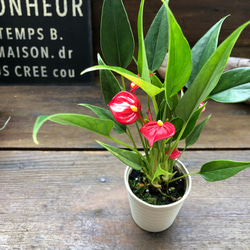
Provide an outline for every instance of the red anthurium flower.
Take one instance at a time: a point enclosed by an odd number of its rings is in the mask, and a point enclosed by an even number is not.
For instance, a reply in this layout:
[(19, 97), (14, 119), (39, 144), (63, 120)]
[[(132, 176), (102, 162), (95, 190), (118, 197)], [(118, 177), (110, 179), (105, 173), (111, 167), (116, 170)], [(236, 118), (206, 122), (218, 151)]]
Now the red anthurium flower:
[[(130, 87), (131, 88), (130, 92), (132, 93), (133, 92), (138, 88), (140, 87), (133, 82), (131, 82)], [(153, 75), (155, 73), (149, 73), (149, 75)], [(136, 75), (139, 77), (139, 74)]]
[[(177, 159), (180, 155), (181, 154), (177, 148), (174, 148), (174, 149), (170, 155), (169, 158), (172, 159)], [(169, 149), (166, 153), (166, 156), (170, 151)]]
[(164, 123), (160, 120), (158, 121), (149, 121), (148, 123), (144, 124), (140, 130), (141, 133), (145, 136), (148, 141), (151, 149), (155, 141), (161, 140), (164, 139), (171, 137), (175, 134), (176, 130), (173, 124), (169, 122), (164, 122)]
[[(130, 87), (131, 88), (130, 92), (132, 93), (133, 92), (138, 88), (140, 87), (133, 82), (131, 82)], [(139, 77), (139, 74), (136, 75)]]
[(201, 102), (199, 106), (200, 109), (203, 105), (204, 106), (203, 110), (202, 109), (202, 113), (206, 110), (206, 106), (205, 105), (204, 107), (205, 103), (203, 102)]
[(140, 87), (133, 82), (131, 82), (130, 87), (131, 88), (130, 92), (132, 93), (133, 92), (138, 88)]
[(109, 107), (113, 115), (118, 122), (126, 125), (134, 123), (140, 116), (139, 112), (141, 109), (141, 105), (139, 99), (134, 95), (126, 91), (122, 91), (115, 95), (109, 104)]

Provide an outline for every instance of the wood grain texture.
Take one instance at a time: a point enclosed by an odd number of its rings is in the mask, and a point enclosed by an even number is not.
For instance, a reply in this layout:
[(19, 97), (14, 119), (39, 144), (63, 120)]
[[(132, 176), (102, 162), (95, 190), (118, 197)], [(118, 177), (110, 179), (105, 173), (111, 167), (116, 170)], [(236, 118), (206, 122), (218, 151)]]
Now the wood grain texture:
[[(61, 148), (73, 148), (77, 149), (92, 148), (102, 148), (94, 141), (97, 139), (107, 143), (114, 144), (105, 138), (94, 134), (88, 131), (77, 128), (59, 125), (49, 122), (43, 125), (38, 135), (40, 145), (36, 146), (33, 142), (32, 137), (32, 130), (36, 119), (38, 115), (47, 115), (57, 113), (65, 113), (69, 112), (87, 114), (92, 115), (93, 113), (88, 109), (77, 105), (80, 103), (87, 103), (99, 106), (104, 107), (100, 88), (97, 84), (96, 86), (2, 86), (0, 94), (1, 99), (0, 106), (0, 126), (2, 126), (8, 117), (11, 116), (9, 123), (5, 129), (0, 132), (0, 148), (52, 148), (56, 149)], [(250, 106), (244, 103), (234, 104), (224, 104), (216, 103), (209, 99), (207, 106), (206, 112), (202, 114), (202, 120), (212, 112), (212, 116), (206, 125), (202, 134), (199, 140), (192, 148), (201, 148), (205, 149), (220, 148), (249, 148), (250, 134)], [(146, 97), (142, 91), (138, 91), (137, 96), (141, 100), (145, 112), (146, 104)], [(130, 143), (126, 136), (122, 136), (121, 139), (128, 143)], [(139, 146), (139, 138), (136, 138), (137, 143)]]
[[(199, 175), (192, 176), (193, 183), (191, 194), (185, 203), (172, 227), (161, 233), (147, 233), (136, 226), (131, 217), (127, 196), (123, 182), (124, 166), (107, 151), (99, 151), (100, 147), (95, 142), (95, 138), (107, 143), (111, 142), (84, 130), (47, 122), (42, 128), (38, 137), (40, 145), (35, 145), (32, 140), (32, 130), (37, 115), (69, 112), (91, 114), (89, 110), (76, 104), (87, 103), (104, 107), (98, 79), (96, 77), (96, 86), (0, 86), (0, 128), (10, 115), (11, 120), (5, 129), (0, 132), (0, 250), (25, 249), (81, 249), (85, 250), (100, 249), (108, 250), (195, 249), (249, 249), (250, 241), (250, 222), (249, 169), (225, 181), (214, 183), (205, 182)], [(181, 157), (190, 172), (197, 172), (204, 162), (215, 159), (227, 159), (245, 161), (250, 161), (250, 115), (250, 106), (246, 104), (218, 104), (209, 100), (204, 118), (212, 112), (212, 117), (208, 122), (198, 142)], [(201, 37), (205, 31), (221, 18), (229, 13), (233, 14), (223, 25), (220, 41), (241, 24), (249, 19), (250, 1), (195, 1), (174, 0), (169, 3), (191, 46)], [(99, 29), (102, 0), (91, 0), (92, 12), (94, 55), (100, 51), (99, 38)], [(249, 37), (249, 27), (239, 39), (233, 52), (236, 57), (250, 58)], [(161, 1), (146, 1), (144, 20), (146, 30), (161, 4)], [(140, 1), (124, 0), (133, 30), (136, 31), (136, 20)], [(142, 92), (138, 90), (137, 95), (144, 105), (146, 99)], [(100, 181), (104, 178), (105, 182)]]
[[(140, 249), (249, 249), (250, 241), (250, 220), (249, 213), (250, 201), (249, 190), (250, 186), (249, 181), (250, 173), (249, 169), (225, 181), (213, 183), (207, 183), (199, 176), (192, 176), (193, 183), (191, 193), (171, 228), (164, 232), (158, 233), (147, 233), (135, 225), (130, 214), (126, 191), (123, 182), (123, 177), (125, 166), (107, 152), (91, 152), (21, 151), (0, 151), (0, 250), (21, 249), (119, 249), (123, 250)], [(197, 172), (201, 164), (208, 160), (223, 158), (229, 158), (233, 160), (243, 160), (250, 161), (250, 151), (219, 151), (211, 152), (199, 151), (195, 152), (186, 152), (181, 159), (187, 165), (190, 172)], [(105, 178), (106, 182), (100, 182), (101, 177)]]

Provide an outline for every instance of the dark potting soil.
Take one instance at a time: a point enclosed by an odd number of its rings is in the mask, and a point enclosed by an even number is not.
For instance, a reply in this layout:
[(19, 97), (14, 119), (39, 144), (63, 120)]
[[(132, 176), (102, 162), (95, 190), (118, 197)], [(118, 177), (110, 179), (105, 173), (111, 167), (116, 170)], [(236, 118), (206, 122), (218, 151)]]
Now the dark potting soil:
[[(145, 175), (140, 171), (138, 170), (132, 170), (129, 177), (129, 184), (132, 191), (137, 197), (146, 202), (153, 205), (165, 205), (170, 204), (180, 199), (181, 199), (185, 192), (186, 188), (186, 182), (184, 178), (182, 178), (162, 187), (162, 192), (167, 194), (170, 197), (164, 196), (157, 190), (157, 188), (151, 186), (147, 183)], [(174, 171), (178, 171), (177, 172), (174, 177), (175, 178), (182, 176), (182, 175), (178, 170), (178, 169), (174, 167)]]

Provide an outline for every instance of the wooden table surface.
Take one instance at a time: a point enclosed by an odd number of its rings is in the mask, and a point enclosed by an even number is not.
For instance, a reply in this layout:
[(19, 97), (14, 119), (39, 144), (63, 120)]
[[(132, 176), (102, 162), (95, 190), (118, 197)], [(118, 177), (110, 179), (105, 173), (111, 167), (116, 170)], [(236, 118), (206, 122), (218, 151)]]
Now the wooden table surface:
[[(40, 144), (36, 146), (32, 140), (32, 130), (36, 117), (40, 114), (51, 114), (61, 112), (70, 112), (92, 114), (86, 108), (76, 105), (80, 103), (88, 103), (102, 106), (103, 103), (99, 86), (0, 86), (0, 128), (10, 115), (11, 120), (5, 129), (0, 132), (0, 250), (11, 249), (112, 249), (116, 250), (151, 249), (250, 249), (250, 170), (248, 169), (227, 180), (214, 183), (205, 182), (200, 176), (192, 176), (192, 190), (173, 225), (166, 231), (159, 233), (148, 233), (136, 226), (131, 217), (127, 196), (123, 181), (125, 166), (109, 153), (103, 150), (94, 142), (95, 138), (107, 143), (107, 139), (99, 137), (84, 130), (62, 126), (48, 122), (42, 128), (38, 136)], [(205, 161), (216, 159), (227, 159), (245, 161), (250, 161), (250, 106), (244, 103), (236, 104), (218, 104), (209, 100), (204, 118), (211, 112), (212, 116), (198, 142), (189, 150), (185, 152), (181, 159), (191, 172), (196, 172)], [(139, 99), (145, 98), (139, 93)]]

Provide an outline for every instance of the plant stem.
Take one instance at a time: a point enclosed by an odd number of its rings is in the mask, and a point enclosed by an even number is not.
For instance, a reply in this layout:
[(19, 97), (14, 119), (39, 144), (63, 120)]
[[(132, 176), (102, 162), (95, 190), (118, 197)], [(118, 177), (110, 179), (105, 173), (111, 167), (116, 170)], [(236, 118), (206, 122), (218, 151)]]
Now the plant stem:
[(153, 104), (156, 116), (158, 113), (158, 105), (156, 101), (155, 97), (151, 97)]
[(170, 183), (180, 179), (185, 177), (189, 175), (190, 175), (200, 174), (200, 171), (198, 172), (186, 174), (182, 176), (176, 178), (169, 181), (167, 182)]
[(131, 141), (135, 149), (136, 148), (137, 148), (134, 140), (131, 133), (130, 129), (129, 129), (127, 125), (127, 129), (128, 133), (127, 134)]
[(122, 75), (121, 78), (123, 86), (124, 91), (126, 91), (126, 88), (124, 78)]
[(178, 145), (179, 141), (181, 137), (184, 132), (187, 125), (187, 122), (185, 123), (184, 124), (181, 131), (180, 132), (173, 146), (174, 147), (171, 147), (170, 151), (167, 156), (168, 158), (169, 156), (173, 151), (175, 147), (176, 148)]
[(143, 140), (143, 138), (141, 134), (140, 129), (137, 122), (136, 123), (135, 122), (136, 126), (140, 139), (145, 153), (147, 153), (146, 150), (147, 152), (147, 148)]

